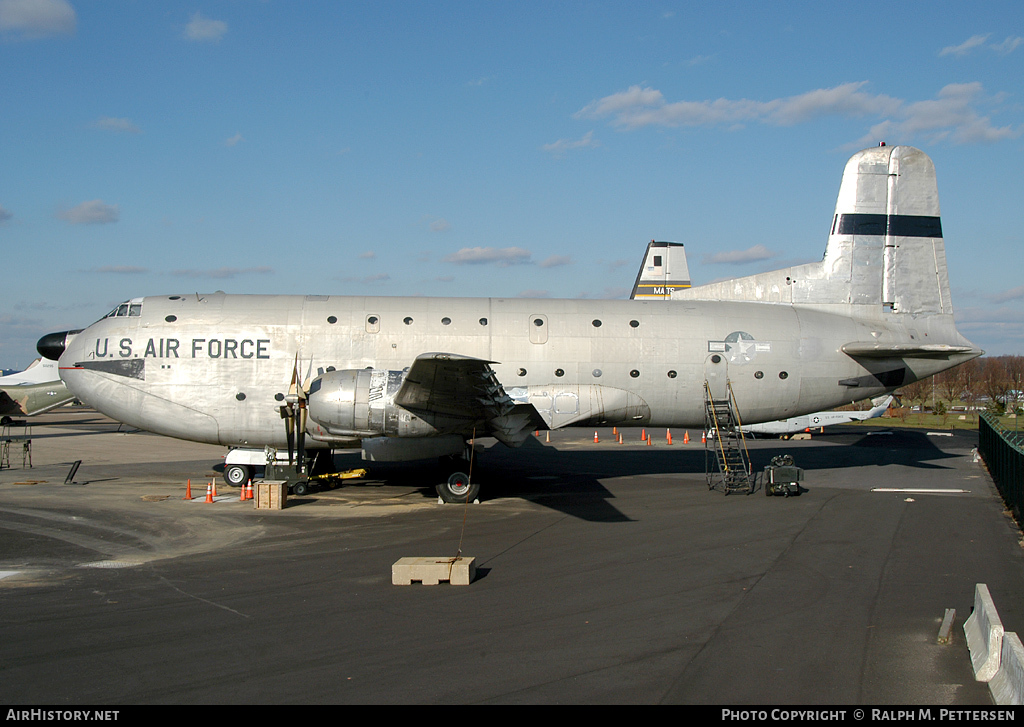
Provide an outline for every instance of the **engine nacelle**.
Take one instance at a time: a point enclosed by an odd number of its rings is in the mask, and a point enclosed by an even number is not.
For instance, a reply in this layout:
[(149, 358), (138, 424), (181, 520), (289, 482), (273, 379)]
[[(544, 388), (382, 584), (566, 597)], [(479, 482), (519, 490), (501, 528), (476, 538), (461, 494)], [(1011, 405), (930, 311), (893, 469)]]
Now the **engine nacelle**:
[(329, 371), (311, 382), (308, 397), (309, 432), (312, 437), (324, 441), (378, 436), (417, 437), (431, 436), (438, 433), (435, 428), (405, 409), (394, 404), (394, 399), (404, 379), (405, 372), (371, 369)]

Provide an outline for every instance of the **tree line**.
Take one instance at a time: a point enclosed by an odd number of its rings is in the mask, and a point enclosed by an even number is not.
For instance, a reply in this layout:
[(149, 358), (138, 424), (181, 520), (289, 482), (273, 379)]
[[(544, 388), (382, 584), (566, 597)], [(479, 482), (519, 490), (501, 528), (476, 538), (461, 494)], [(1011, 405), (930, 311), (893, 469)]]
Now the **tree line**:
[(1014, 355), (977, 358), (931, 377), (900, 388), (896, 393), (907, 403), (920, 405), (922, 409), (931, 408), (935, 413), (945, 414), (955, 406), (963, 406), (970, 412), (985, 409), (1001, 414), (1010, 413), (1024, 413), (1024, 356)]

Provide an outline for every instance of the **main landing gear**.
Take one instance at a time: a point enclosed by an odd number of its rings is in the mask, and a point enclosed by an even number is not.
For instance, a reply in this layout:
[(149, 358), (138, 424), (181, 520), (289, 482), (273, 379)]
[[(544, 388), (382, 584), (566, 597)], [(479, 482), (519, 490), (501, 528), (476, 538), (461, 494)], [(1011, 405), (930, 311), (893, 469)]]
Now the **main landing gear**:
[(439, 471), (441, 478), (441, 483), (435, 486), (439, 496), (445, 503), (462, 503), (471, 502), (479, 498), (480, 484), (472, 483), (470, 478), (471, 466), (469, 459), (462, 457), (441, 457), (439, 463)]

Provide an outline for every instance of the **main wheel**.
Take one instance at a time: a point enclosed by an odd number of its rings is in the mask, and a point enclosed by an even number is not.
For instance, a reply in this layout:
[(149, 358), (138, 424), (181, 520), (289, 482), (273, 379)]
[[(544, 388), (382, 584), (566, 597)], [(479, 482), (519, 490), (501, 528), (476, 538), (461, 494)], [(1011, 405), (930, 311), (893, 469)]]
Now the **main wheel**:
[(478, 497), (480, 488), (479, 484), (471, 483), (468, 475), (460, 470), (450, 474), (446, 481), (436, 487), (438, 493), (442, 500), (449, 503), (463, 503), (474, 500)]
[(223, 476), (225, 481), (229, 486), (238, 487), (243, 485), (252, 478), (252, 467), (245, 465), (233, 464), (225, 467)]

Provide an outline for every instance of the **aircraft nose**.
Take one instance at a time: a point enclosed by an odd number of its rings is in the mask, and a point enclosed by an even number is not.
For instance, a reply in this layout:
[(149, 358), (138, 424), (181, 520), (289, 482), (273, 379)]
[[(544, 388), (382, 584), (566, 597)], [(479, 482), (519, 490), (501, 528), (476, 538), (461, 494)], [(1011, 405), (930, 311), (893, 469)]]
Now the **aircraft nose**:
[(68, 342), (74, 335), (81, 332), (81, 328), (77, 330), (67, 331), (48, 334), (39, 339), (37, 343), (37, 350), (40, 355), (47, 359), (57, 361), (65, 350)]

